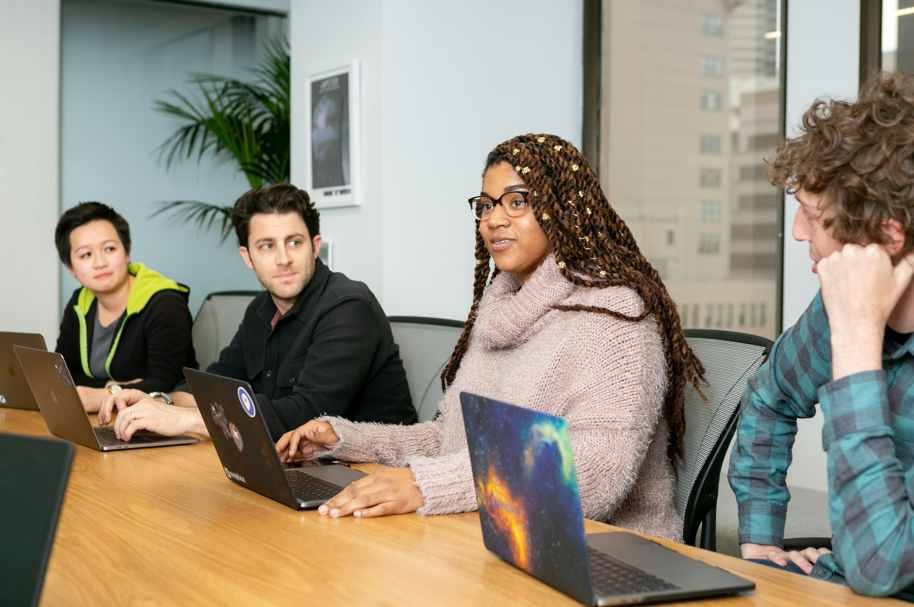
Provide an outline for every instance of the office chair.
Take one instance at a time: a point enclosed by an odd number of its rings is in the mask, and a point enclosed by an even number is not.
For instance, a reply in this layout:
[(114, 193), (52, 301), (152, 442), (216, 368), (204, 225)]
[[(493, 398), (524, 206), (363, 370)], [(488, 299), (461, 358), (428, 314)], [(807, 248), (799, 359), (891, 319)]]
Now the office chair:
[(450, 359), (464, 327), (464, 322), (451, 320), (420, 317), (390, 317), (389, 321), (393, 332), (395, 342), (399, 345), (401, 358), (406, 372), (413, 404), (417, 411), (419, 422), (429, 421), (436, 417), (439, 404), (443, 396), (440, 377), (441, 372)]
[[(707, 385), (700, 387), (708, 400), (707, 405), (690, 385), (686, 390), (685, 409), (686, 432), (684, 439), (684, 459), (678, 462), (674, 487), (674, 500), (677, 511), (683, 519), (683, 539), (685, 543), (710, 550), (716, 550), (716, 509), (721, 468), (728, 455), (728, 448), (736, 430), (740, 401), (748, 379), (754, 375), (769, 355), (773, 342), (765, 338), (747, 334), (718, 330), (689, 329), (684, 331), (687, 342), (704, 366)], [(700, 543), (695, 540), (700, 526), (701, 530)]]
[(261, 291), (226, 291), (210, 293), (204, 301), (193, 323), (192, 336), (196, 357), (201, 369), (205, 370), (211, 363), (217, 360), (221, 352), (231, 341), (243, 319), (245, 311), (251, 300)]

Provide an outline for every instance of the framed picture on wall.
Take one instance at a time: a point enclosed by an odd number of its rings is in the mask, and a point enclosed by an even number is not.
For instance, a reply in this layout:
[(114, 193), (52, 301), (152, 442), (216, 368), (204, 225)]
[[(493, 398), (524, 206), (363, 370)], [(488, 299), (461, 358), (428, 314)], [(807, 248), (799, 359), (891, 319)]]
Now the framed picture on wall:
[(306, 106), (309, 112), (307, 123), (306, 188), (318, 208), (353, 206), (361, 204), (360, 179), (360, 116), (359, 61), (354, 59), (348, 66), (322, 72), (309, 77), (306, 89)]

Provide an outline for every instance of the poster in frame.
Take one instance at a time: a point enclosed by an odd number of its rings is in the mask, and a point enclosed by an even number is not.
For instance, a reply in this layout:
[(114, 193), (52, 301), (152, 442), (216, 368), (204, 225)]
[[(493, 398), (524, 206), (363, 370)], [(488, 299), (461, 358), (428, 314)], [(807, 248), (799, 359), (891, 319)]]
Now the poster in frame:
[(353, 60), (349, 65), (315, 74), (308, 78), (306, 89), (306, 103), (309, 113), (307, 121), (306, 188), (318, 209), (361, 205), (360, 180), (360, 117), (359, 60)]

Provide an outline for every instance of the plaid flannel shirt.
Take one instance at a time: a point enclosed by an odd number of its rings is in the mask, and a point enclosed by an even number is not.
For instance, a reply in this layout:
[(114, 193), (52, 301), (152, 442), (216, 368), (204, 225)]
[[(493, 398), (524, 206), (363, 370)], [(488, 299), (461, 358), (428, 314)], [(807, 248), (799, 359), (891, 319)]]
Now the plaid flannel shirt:
[(787, 505), (790, 497), (785, 481), (799, 419), (815, 416), (817, 403), (824, 414), (823, 445), (828, 457), (829, 505), (834, 554), (821, 556), (812, 574), (825, 579), (842, 574), (857, 593), (879, 596), (892, 594), (914, 583), (914, 381), (914, 337), (901, 347), (885, 339), (882, 370), (859, 373), (832, 382), (830, 331), (820, 292), (795, 326), (780, 336), (765, 364), (749, 382), (741, 403), (742, 412), (732, 453), (728, 478), (738, 501), (739, 542), (782, 546)]

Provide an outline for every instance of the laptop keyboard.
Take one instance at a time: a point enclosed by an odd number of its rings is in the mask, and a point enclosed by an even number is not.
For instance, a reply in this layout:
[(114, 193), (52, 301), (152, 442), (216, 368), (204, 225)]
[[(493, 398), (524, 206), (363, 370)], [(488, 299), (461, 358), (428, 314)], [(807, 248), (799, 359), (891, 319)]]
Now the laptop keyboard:
[(603, 552), (588, 546), (594, 586), (597, 596), (611, 596), (669, 590), (676, 590), (680, 588), (642, 570), (620, 562)]
[(112, 427), (106, 428), (96, 428), (95, 432), (99, 442), (102, 447), (109, 446), (116, 446), (132, 444), (143, 444), (160, 441), (163, 437), (159, 435), (155, 434), (138, 433), (133, 436), (129, 442), (117, 439)]
[(297, 470), (290, 470), (287, 474), (294, 494), (297, 499), (304, 502), (329, 500), (340, 492), (342, 488), (334, 484), (315, 477)]

